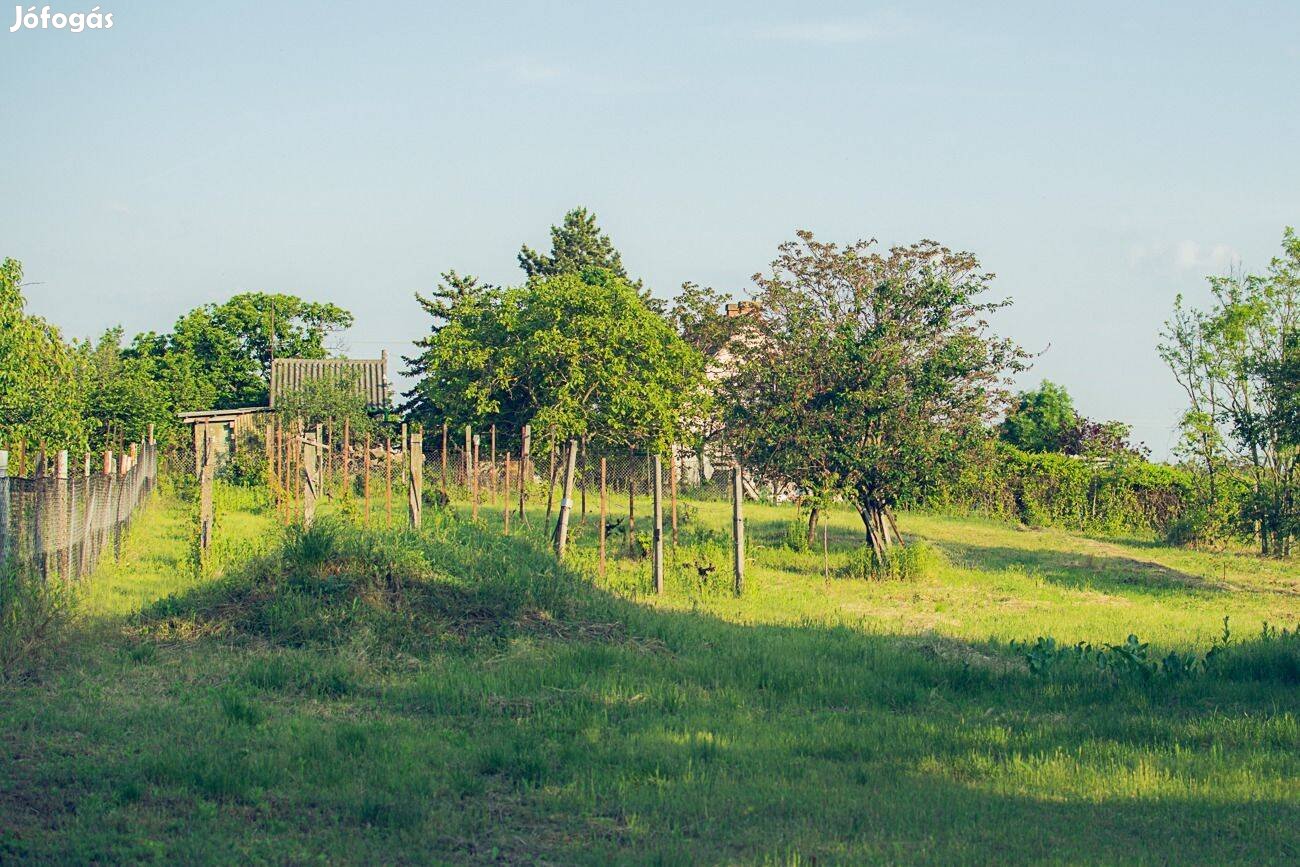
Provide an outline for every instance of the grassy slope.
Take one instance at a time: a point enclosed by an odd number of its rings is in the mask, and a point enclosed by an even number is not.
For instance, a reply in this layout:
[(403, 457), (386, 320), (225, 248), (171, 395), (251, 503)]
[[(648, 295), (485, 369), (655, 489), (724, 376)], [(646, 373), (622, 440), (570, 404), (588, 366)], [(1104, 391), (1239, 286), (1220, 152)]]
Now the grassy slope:
[[(917, 583), (823, 582), (821, 556), (776, 548), (786, 511), (751, 507), (753, 591), (740, 601), (703, 593), (626, 602), (557, 574), (532, 541), (456, 526), (431, 529), (427, 555), (445, 575), (444, 590), (560, 583), (574, 604), (538, 607), (518, 624), (478, 641), (448, 640), (432, 653), (376, 659), (363, 643), (289, 643), (246, 634), (204, 637), (180, 627), (163, 637), (122, 616), (152, 598), (178, 590), (199, 611), (205, 591), (184, 575), (188, 507), (163, 500), (136, 527), (123, 565), (105, 570), (90, 592), (86, 628), (43, 681), (0, 693), (0, 858), (201, 860), (547, 860), (556, 862), (843, 861), (1287, 861), (1300, 857), (1300, 701), (1293, 686), (1237, 680), (1114, 686), (1094, 679), (1045, 683), (1029, 677), (1014, 657), (984, 639), (1040, 635), (1116, 642), (1131, 630), (1164, 646), (1205, 645), (1228, 613), (1239, 633), (1264, 621), (1295, 625), (1297, 581), (1294, 571), (1244, 558), (1220, 557), (923, 516), (907, 516), (904, 529), (942, 545), (960, 565)], [(221, 533), (232, 558), (270, 519), (226, 508)], [(646, 566), (615, 563), (606, 583), (625, 589), (647, 585)], [(832, 546), (845, 548), (856, 530), (848, 514), (836, 515)], [(725, 505), (702, 504), (701, 522), (725, 527)], [(590, 562), (590, 533), (584, 531), (575, 560)]]

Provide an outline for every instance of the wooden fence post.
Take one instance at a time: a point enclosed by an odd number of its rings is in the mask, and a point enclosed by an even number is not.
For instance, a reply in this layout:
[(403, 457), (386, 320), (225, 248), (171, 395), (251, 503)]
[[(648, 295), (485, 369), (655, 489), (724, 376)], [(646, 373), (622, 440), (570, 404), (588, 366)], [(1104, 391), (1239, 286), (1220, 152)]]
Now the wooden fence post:
[(366, 526), (370, 527), (371, 515), (370, 485), (372, 450), (372, 434), (367, 431), (365, 442), (365, 450), (363, 460), (364, 472), (363, 491), (365, 503), (364, 510), (364, 518)]
[(525, 502), (528, 498), (529, 450), (532, 446), (533, 430), (531, 425), (524, 425), (523, 431), (520, 435), (521, 441), (519, 448), (519, 523), (528, 524), (528, 513), (525, 509)]
[(734, 591), (736, 595), (742, 595), (744, 587), (744, 575), (745, 555), (744, 551), (743, 490), (743, 470), (738, 461), (734, 468), (732, 491), (733, 505), (733, 549), (734, 571)]
[(497, 471), (496, 456), (496, 424), (492, 423), (490, 430), (490, 452), (489, 475), (489, 481), (491, 501), (495, 506), (497, 485), (496, 478)]
[(345, 417), (343, 429), (342, 456), (343, 487), (347, 495), (351, 495), (354, 491), (353, 484), (350, 474), (350, 419)]
[(510, 485), (511, 477), (511, 454), (507, 451), (505, 455), (505, 460), (503, 470), (502, 489), (503, 493), (502, 500), (502, 506), (503, 528), (504, 534), (508, 536), (510, 532), (510, 515), (511, 511), (510, 494), (511, 489)]
[(320, 489), (320, 441), (316, 432), (304, 434), (301, 443), (302, 460), (303, 520), (305, 526), (310, 526), (313, 521)]
[(449, 424), (445, 420), (442, 427), (441, 452), (441, 491), (445, 501), (449, 502), (448, 483), (448, 444)]
[(392, 490), (391, 437), (385, 437), (385, 527), (391, 527), (392, 517)]
[(481, 473), (480, 456), (480, 434), (474, 434), (472, 438), (472, 454), (471, 465), (473, 470), (471, 486), (472, 510), (472, 519), (477, 521), (479, 510)]
[(411, 429), (406, 447), (408, 454), (408, 515), (411, 528), (419, 531), (422, 524), (422, 491), (423, 469), (422, 430), (419, 426)]
[(577, 453), (577, 439), (570, 439), (568, 447), (560, 510), (555, 533), (555, 546), (557, 559), (562, 560), (565, 552), (572, 504)]
[(213, 491), (215, 470), (215, 451), (212, 441), (212, 436), (207, 423), (203, 423), (200, 458), (200, 520), (199, 536), (201, 563), (205, 553), (211, 547), (214, 513)]
[(600, 460), (599, 527), (599, 574), (604, 578), (606, 567), (607, 504), (607, 458), (603, 455)]
[(550, 439), (548, 477), (548, 487), (547, 506), (545, 516), (546, 523), (549, 524), (554, 505), (554, 491), (557, 478), (556, 444), (554, 430), (552, 428)]
[(662, 595), (664, 591), (663, 513), (662, 504), (662, 458), (657, 452), (653, 457), (653, 524), (652, 537), (653, 559), (653, 574), (656, 594)]
[(463, 464), (465, 473), (464, 478), (467, 493), (470, 493), (471, 485), (472, 461), (473, 457), (472, 446), (472, 429), (471, 425), (465, 424), (464, 451), (464, 457)]

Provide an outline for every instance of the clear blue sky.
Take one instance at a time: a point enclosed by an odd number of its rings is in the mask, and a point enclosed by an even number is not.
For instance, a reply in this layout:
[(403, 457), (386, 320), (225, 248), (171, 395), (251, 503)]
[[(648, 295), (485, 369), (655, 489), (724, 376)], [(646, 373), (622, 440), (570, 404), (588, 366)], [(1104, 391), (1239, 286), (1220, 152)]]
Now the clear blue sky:
[[(4, 7), (0, 52), (5, 124), (0, 139), (0, 253), (25, 262), (32, 308), (79, 337), (121, 322), (129, 331), (164, 328), (189, 307), (245, 289), (286, 290), (338, 302), (358, 315), (348, 346), (355, 356), (402, 352), (426, 327), (411, 295), (452, 267), (498, 282), (516, 281), (519, 243), (546, 244), (546, 228), (575, 203), (594, 208), (634, 273), (665, 296), (686, 279), (739, 291), (798, 227), (832, 240), (873, 236), (888, 244), (928, 237), (977, 253), (1016, 303), (995, 324), (1041, 355), (1026, 383), (1045, 377), (1064, 383), (1088, 415), (1128, 420), (1159, 456), (1170, 447), (1181, 397), (1154, 352), (1155, 337), (1177, 291), (1203, 298), (1204, 277), (1235, 262), (1262, 269), (1278, 247), (1283, 225), (1300, 223), (1299, 3), (788, 3), (760, 8), (754, 3), (152, 3), (102, 1), (116, 23), (110, 32), (10, 32), (14, 6)], [(54, 11), (89, 11), (90, 0)]]

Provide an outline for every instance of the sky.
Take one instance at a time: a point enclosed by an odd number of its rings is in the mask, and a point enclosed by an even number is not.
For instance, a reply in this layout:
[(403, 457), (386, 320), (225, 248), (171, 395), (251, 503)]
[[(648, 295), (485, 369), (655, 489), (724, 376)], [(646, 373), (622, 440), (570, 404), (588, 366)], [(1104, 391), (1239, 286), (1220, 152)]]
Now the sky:
[[(1158, 458), (1174, 446), (1182, 396), (1156, 353), (1157, 336), (1178, 292), (1204, 303), (1207, 274), (1266, 269), (1286, 226), (1300, 224), (1300, 40), (1300, 3), (676, 3), (249, 3), (104, 2), (114, 24), (108, 31), (17, 30), (13, 6), (0, 7), (0, 73), (5, 123), (0, 138), (0, 254), (24, 262), (29, 308), (79, 338), (111, 327), (163, 330), (194, 306), (247, 290), (284, 291), (341, 304), (357, 316), (343, 346), (356, 358), (406, 353), (428, 325), (412, 296), (452, 268), (498, 283), (519, 282), (519, 244), (546, 247), (549, 227), (576, 204), (595, 210), (632, 273), (667, 298), (687, 279), (742, 294), (798, 228), (838, 242), (872, 237), (887, 245), (929, 238), (976, 254), (1014, 305), (996, 315), (993, 327), (1039, 355), (1020, 383), (1060, 382), (1087, 416), (1127, 421)], [(53, 12), (89, 12), (87, 1), (50, 4)]]

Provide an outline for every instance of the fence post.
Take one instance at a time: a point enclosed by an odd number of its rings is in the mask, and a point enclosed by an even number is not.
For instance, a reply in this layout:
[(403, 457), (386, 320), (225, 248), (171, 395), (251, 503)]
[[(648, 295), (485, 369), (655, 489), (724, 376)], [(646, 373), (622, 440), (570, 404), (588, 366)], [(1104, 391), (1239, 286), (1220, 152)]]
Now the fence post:
[(409, 431), (409, 440), (406, 446), (408, 453), (408, 515), (411, 528), (416, 530), (420, 529), (422, 522), (422, 491), (423, 469), (422, 428), (416, 426)]
[(371, 518), (370, 485), (372, 450), (372, 434), (367, 431), (365, 442), (365, 451), (363, 459), (364, 474), (363, 491), (365, 503), (364, 510), (364, 518), (366, 526), (369, 527)]
[(627, 554), (630, 556), (634, 554), (635, 538), (635, 493), (636, 487), (635, 454), (630, 451), (629, 456), (628, 491), (628, 520), (625, 530)]
[(678, 461), (677, 448), (674, 443), (670, 448), (669, 480), (670, 484), (672, 544), (675, 550), (678, 544), (678, 486), (677, 473)]
[(391, 437), (385, 437), (385, 456), (384, 460), (385, 468), (385, 528), (391, 527), (392, 519), (392, 464), (391, 455), (392, 451), (391, 442)]
[(8, 551), (10, 503), (9, 461), (9, 451), (0, 449), (0, 567), (4, 564)]
[(464, 457), (463, 464), (465, 473), (464, 478), (467, 493), (470, 493), (471, 484), (472, 462), (472, 426), (466, 423), (464, 431)]
[(215, 451), (208, 423), (203, 423), (201, 450), (199, 455), (200, 475), (200, 520), (199, 535), (201, 567), (205, 558), (205, 553), (211, 546), (214, 517), (213, 491), (215, 470)]
[(511, 458), (511, 454), (507, 451), (505, 455), (505, 460), (503, 469), (502, 490), (503, 491), (502, 502), (503, 533), (508, 536), (510, 532), (510, 502)]
[(577, 439), (570, 439), (567, 452), (566, 463), (559, 517), (557, 521), (555, 540), (556, 556), (562, 561), (566, 546), (569, 522), (571, 513), (577, 452)]
[(735, 462), (732, 490), (733, 506), (733, 528), (734, 590), (736, 595), (742, 595), (744, 586), (744, 573), (745, 557), (744, 548), (743, 493), (743, 470), (740, 464)]
[(471, 464), (473, 468), (473, 473), (471, 486), (472, 506), (472, 519), (477, 520), (479, 511), (481, 471), (480, 456), (480, 434), (474, 434), (472, 438), (472, 457)]
[(312, 524), (318, 497), (320, 481), (320, 452), (318, 435), (314, 433), (304, 433), (301, 446), (302, 451), (301, 470), (303, 477), (303, 520), (305, 527)]
[(69, 467), (69, 454), (67, 450), (60, 450), (56, 455), (55, 473), (59, 502), (55, 513), (62, 518), (64, 524), (61, 567), (63, 571), (63, 577), (66, 581), (71, 578), (72, 556), (73, 500)]
[(653, 526), (652, 535), (653, 561), (653, 570), (655, 589), (656, 594), (662, 595), (664, 591), (663, 526), (662, 491), (662, 458), (657, 452), (652, 458), (653, 468)]
[(448, 442), (449, 426), (448, 422), (444, 421), (442, 427), (441, 450), (441, 491), (445, 500), (449, 502), (448, 483)]
[(527, 524), (526, 505), (526, 480), (530, 467), (531, 425), (524, 425), (521, 434), (521, 453), (519, 469), (520, 482), (519, 487), (519, 516), (521, 524)]
[(496, 456), (496, 424), (492, 423), (490, 430), (490, 447), (489, 484), (492, 504), (495, 505), (496, 499), (496, 475), (497, 471)]
[(603, 455), (600, 460), (600, 490), (599, 497), (600, 503), (599, 512), (599, 574), (604, 578), (606, 567), (607, 506), (607, 458)]

